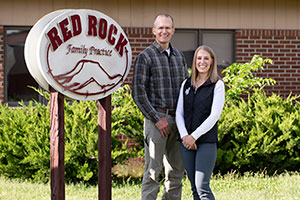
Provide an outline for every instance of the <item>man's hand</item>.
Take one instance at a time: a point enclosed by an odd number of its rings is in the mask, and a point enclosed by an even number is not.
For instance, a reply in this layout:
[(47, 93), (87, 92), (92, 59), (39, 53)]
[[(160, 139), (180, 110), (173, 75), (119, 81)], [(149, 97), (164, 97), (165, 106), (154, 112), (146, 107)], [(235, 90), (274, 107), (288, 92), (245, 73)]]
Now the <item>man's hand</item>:
[(169, 125), (166, 119), (167, 118), (162, 118), (155, 124), (157, 128), (158, 128), (161, 133), (161, 136), (164, 138), (168, 136), (170, 129)]
[(192, 135), (187, 135), (182, 138), (182, 144), (186, 147), (184, 148), (195, 150), (197, 149), (196, 141)]

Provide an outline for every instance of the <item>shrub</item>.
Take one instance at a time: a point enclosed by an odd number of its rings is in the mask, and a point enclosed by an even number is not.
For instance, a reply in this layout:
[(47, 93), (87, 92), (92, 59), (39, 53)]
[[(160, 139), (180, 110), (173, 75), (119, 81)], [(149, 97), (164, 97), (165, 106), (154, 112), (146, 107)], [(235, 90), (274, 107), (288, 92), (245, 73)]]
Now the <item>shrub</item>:
[[(49, 139), (50, 133), (50, 119), (49, 108), (36, 102), (31, 102), (26, 107), (21, 101), (21, 107), (13, 109), (5, 105), (0, 105), (0, 175), (12, 178), (27, 179), (33, 181), (40, 181), (45, 182), (49, 181), (50, 173), (50, 143)], [(66, 99), (64, 104), (65, 122), (65, 181), (74, 183), (81, 182), (92, 184), (97, 183), (98, 165), (98, 147), (97, 143), (98, 137), (98, 129), (97, 122), (98, 118), (97, 107), (95, 101), (79, 101), (67, 102)], [(138, 155), (139, 151), (129, 151), (126, 146), (116, 139), (117, 131), (112, 127), (112, 165)], [(49, 94), (40, 93), (48, 98)], [(115, 118), (112, 117), (112, 124)]]
[(265, 92), (259, 89), (254, 89), (254, 93), (249, 97), (247, 101), (241, 100), (235, 104), (225, 106), (219, 122), (219, 139), (218, 158), (215, 170), (224, 173), (234, 169), (242, 173), (248, 171), (256, 172), (264, 170), (271, 174), (276, 172), (280, 173), (286, 170), (293, 171), (297, 171), (300, 164), (300, 116), (299, 112), (300, 104), (296, 99), (300, 96), (289, 97), (284, 99), (278, 95), (266, 96)]
[(49, 178), (50, 155), (49, 138), (50, 129), (49, 126), (49, 114), (43, 105), (37, 104), (34, 107), (31, 101), (27, 107), (21, 102), (22, 108), (18, 108), (12, 109), (5, 105), (4, 106), (0, 105), (0, 174), (7, 177), (18, 178), (24, 178), (36, 181), (40, 180), (46, 182)]
[[(300, 105), (297, 100), (299, 96), (290, 97), (284, 99), (278, 95), (267, 96), (263, 90), (266, 85), (274, 85), (276, 82), (272, 79), (260, 77), (255, 77), (253, 73), (264, 69), (265, 64), (272, 64), (271, 59), (264, 59), (256, 54), (252, 59), (250, 63), (234, 63), (222, 72), (226, 75), (223, 79), (226, 85), (226, 101), (224, 109), (219, 122), (219, 141), (218, 156), (215, 171), (219, 171), (223, 173), (233, 170), (237, 170), (242, 173), (248, 171), (256, 172), (266, 169), (268, 173), (282, 172), (285, 170), (297, 170), (296, 166), (299, 164), (298, 153), (300, 146), (294, 142), (299, 140), (299, 135), (297, 131), (299, 128), (299, 123), (297, 119), (299, 106)], [(248, 99), (241, 98), (241, 94), (248, 94)]]
[(124, 86), (115, 91), (112, 96), (112, 108), (113, 106), (112, 115), (112, 130), (114, 134), (125, 134), (128, 138), (132, 139), (139, 144), (139, 149), (142, 149), (144, 144), (143, 128), (143, 124), (144, 118), (142, 114), (134, 102), (131, 93), (131, 89), (129, 85), (124, 85)]

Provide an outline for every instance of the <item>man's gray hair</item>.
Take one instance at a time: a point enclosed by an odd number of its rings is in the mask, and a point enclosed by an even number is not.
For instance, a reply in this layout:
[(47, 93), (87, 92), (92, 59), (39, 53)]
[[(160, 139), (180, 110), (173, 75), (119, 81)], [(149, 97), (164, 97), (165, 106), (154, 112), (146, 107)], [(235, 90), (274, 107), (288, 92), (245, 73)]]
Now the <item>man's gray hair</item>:
[(156, 15), (154, 19), (154, 25), (156, 21), (159, 16), (163, 16), (171, 19), (173, 28), (174, 26), (174, 20), (172, 16), (166, 13), (161, 13), (157, 15)]

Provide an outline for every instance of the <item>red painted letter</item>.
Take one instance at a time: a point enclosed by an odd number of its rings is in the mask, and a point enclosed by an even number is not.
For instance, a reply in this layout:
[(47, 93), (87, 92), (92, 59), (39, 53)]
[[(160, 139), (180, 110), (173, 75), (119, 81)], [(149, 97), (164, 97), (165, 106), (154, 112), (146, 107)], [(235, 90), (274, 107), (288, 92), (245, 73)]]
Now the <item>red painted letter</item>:
[(123, 56), (123, 51), (124, 47), (128, 42), (125, 38), (122, 33), (121, 33), (118, 41), (115, 47), (116, 51), (117, 50), (121, 57)]
[(57, 29), (54, 26), (47, 34), (52, 46), (52, 50), (55, 51), (62, 43), (62, 41), (59, 36), (58, 33)]
[(88, 18), (88, 35), (91, 36), (97, 36), (97, 31), (96, 27), (97, 23), (97, 18), (95, 16), (89, 15)]
[(107, 34), (107, 21), (105, 19), (101, 18), (99, 22), (99, 36), (101, 39), (105, 39)]
[(82, 29), (81, 20), (79, 15), (75, 15), (71, 16), (71, 17), (73, 32), (73, 36), (79, 35), (82, 31)]
[(114, 45), (115, 41), (115, 38), (111, 36), (113, 35), (111, 34), (116, 34), (117, 32), (117, 28), (112, 24), (111, 23), (109, 30), (108, 36), (108, 40), (111, 45)]
[(69, 23), (67, 18), (65, 19), (59, 23), (60, 28), (63, 36), (64, 42), (65, 42), (71, 38), (72, 36), (72, 34), (70, 30), (68, 30), (67, 26)]

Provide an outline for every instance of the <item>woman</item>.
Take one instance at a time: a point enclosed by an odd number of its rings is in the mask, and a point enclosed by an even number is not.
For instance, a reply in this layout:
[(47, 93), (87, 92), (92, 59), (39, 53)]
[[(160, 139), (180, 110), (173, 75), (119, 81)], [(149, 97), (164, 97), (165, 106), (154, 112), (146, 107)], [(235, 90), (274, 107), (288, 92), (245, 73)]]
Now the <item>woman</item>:
[(225, 89), (223, 81), (219, 77), (217, 73), (216, 55), (211, 48), (207, 46), (199, 46), (195, 52), (193, 62), (191, 77), (187, 79), (182, 83), (179, 96), (176, 112), (176, 121), (181, 140), (181, 153), (185, 169), (191, 184), (194, 200), (208, 200), (206, 199), (213, 200), (215, 199), (209, 185), (210, 179), (215, 163), (217, 155), (217, 142), (218, 138), (217, 133), (217, 122), (222, 112), (225, 99)]

